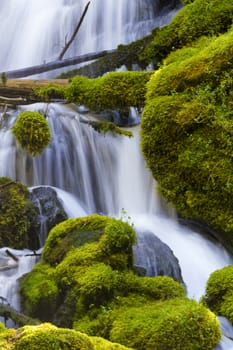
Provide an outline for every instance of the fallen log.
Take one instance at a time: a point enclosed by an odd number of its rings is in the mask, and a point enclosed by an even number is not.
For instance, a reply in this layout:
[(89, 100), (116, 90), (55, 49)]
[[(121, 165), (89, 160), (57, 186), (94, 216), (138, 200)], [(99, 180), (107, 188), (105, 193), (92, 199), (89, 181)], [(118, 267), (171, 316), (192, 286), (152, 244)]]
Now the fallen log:
[(30, 76), (54, 70), (56, 69), (65, 67), (78, 64), (85, 62), (94, 60), (107, 55), (114, 52), (116, 50), (103, 50), (105, 51), (89, 53), (79, 56), (77, 56), (70, 58), (60, 60), (60, 59), (46, 63), (29, 67), (4, 72), (0, 72), (0, 75), (3, 76), (3, 75), (8, 79), (16, 79)]
[(36, 325), (41, 323), (39, 320), (31, 318), (19, 312), (10, 306), (9, 304), (1, 303), (0, 306), (0, 316), (2, 316), (4, 318), (5, 324), (7, 320), (10, 319), (17, 325), (21, 327), (27, 325)]
[(45, 87), (50, 84), (62, 86), (68, 86), (68, 79), (63, 79), (41, 80), (20, 80), (8, 79), (6, 85), (0, 84), (0, 105), (9, 105), (10, 107), (20, 105), (30, 104), (32, 103), (41, 102), (41, 99), (35, 94), (35, 89)]

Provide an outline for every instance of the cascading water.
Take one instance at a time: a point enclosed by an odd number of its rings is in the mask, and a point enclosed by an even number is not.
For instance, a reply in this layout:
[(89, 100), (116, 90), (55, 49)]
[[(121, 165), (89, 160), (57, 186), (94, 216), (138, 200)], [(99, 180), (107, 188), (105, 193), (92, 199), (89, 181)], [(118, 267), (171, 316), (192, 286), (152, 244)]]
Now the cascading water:
[[(1, 46), (0, 71), (5, 71), (20, 68), (51, 61), (57, 59), (65, 44), (71, 36), (88, 1), (84, 0), (19, 0), (1, 0), (0, 7), (0, 33), (8, 33), (1, 36)], [(167, 5), (165, 14), (163, 11), (163, 1), (159, 0), (117, 0), (92, 0), (89, 7), (83, 23), (77, 36), (66, 55), (66, 57), (71, 57), (82, 54), (116, 48), (118, 44), (124, 44), (135, 40), (147, 34), (154, 28), (166, 24), (171, 18), (177, 10), (173, 5)]]
[[(31, 255), (31, 251), (25, 250), (21, 251), (8, 248), (0, 248), (0, 284), (1, 288), (0, 291), (1, 303), (10, 303), (11, 307), (19, 311), (19, 294), (17, 289), (18, 285), (17, 281), (22, 275), (31, 271), (33, 265), (35, 264), (36, 258), (35, 256)], [(9, 320), (7, 320), (7, 326), (13, 326), (12, 322)], [(9, 252), (17, 261), (11, 258), (7, 252)], [(0, 318), (0, 319), (1, 323), (2, 322), (6, 321)]]
[[(140, 153), (138, 129), (134, 128), (134, 138), (130, 139), (122, 136), (100, 135), (84, 123), (74, 108), (53, 104), (38, 104), (32, 106), (22, 107), (17, 111), (9, 111), (7, 116), (1, 119), (0, 140), (0, 176), (7, 176), (20, 181), (29, 186), (51, 185), (55, 188), (69, 216), (80, 216), (96, 212), (117, 217), (122, 216), (122, 211), (129, 216), (136, 229), (153, 233), (172, 248), (181, 265), (183, 278), (187, 286), (189, 297), (199, 298), (203, 293), (206, 280), (211, 272), (233, 262), (221, 246), (216, 245), (189, 229), (178, 224), (174, 217), (167, 215), (156, 192), (156, 187)], [(71, 34), (87, 2), (85, 0), (2, 0), (0, 6), (0, 32), (8, 35), (2, 35), (0, 65), (0, 71), (20, 68), (56, 59), (64, 45), (65, 38)], [(177, 9), (158, 15), (159, 8), (163, 1), (141, 0), (92, 0), (83, 25), (75, 41), (67, 54), (69, 57), (85, 53), (114, 48), (120, 43), (127, 43), (149, 33), (152, 28), (163, 25), (171, 19)], [(53, 137), (52, 142), (42, 156), (32, 159), (18, 148), (10, 130), (18, 113), (23, 109), (40, 110), (47, 114)], [(1, 273), (1, 289), (0, 294), (18, 309), (18, 301), (8, 293), (12, 288), (5, 287), (30, 269), (31, 263), (27, 269), (21, 268), (21, 263), (17, 269), (11, 269), (7, 272)], [(226, 350), (232, 348), (231, 342), (226, 341), (217, 349)]]
[[(216, 245), (187, 228), (178, 224), (176, 220), (165, 212), (156, 191), (156, 185), (146, 167), (139, 149), (139, 142), (138, 127), (133, 128), (134, 138), (128, 138), (124, 136), (104, 135), (99, 134), (89, 125), (83, 122), (84, 117), (79, 115), (72, 106), (66, 106), (55, 104), (36, 104), (22, 107), (2, 121), (2, 127), (0, 131), (0, 154), (1, 176), (7, 176), (20, 181), (29, 186), (48, 185), (54, 186), (69, 216), (81, 216), (96, 212), (117, 217), (122, 216), (122, 212), (129, 216), (136, 229), (152, 232), (164, 242), (171, 247), (180, 264), (184, 281), (187, 285), (188, 295), (197, 299), (203, 294), (207, 278), (211, 272), (233, 262), (229, 256), (222, 247)], [(42, 155), (33, 159), (18, 148), (9, 128), (13, 123), (18, 112), (25, 109), (36, 110), (46, 113), (52, 132), (52, 142)]]

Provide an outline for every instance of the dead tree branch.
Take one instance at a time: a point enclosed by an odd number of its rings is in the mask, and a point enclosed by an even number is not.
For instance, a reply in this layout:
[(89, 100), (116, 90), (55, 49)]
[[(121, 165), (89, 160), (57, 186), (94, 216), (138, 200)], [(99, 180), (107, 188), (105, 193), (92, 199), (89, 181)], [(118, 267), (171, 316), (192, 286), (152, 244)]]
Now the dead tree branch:
[(58, 59), (61, 60), (62, 60), (64, 55), (68, 49), (75, 38), (79, 30), (84, 19), (87, 12), (88, 8), (90, 4), (90, 1), (89, 1), (86, 6), (78, 23), (69, 41), (68, 41), (60, 54)]

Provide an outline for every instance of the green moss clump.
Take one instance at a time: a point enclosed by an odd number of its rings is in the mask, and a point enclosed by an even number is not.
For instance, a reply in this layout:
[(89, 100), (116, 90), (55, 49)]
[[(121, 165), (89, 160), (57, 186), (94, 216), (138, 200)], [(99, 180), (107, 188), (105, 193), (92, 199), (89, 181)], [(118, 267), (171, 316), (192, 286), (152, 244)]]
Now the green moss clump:
[(20, 114), (17, 119), (11, 130), (18, 141), (21, 147), (28, 152), (31, 156), (36, 156), (40, 155), (49, 144), (51, 140), (51, 135), (49, 126), (47, 121), (43, 115), (38, 112), (26, 111)]
[(192, 300), (174, 299), (169, 301), (146, 305), (142, 308), (137, 308), (131, 307), (126, 310), (121, 312), (115, 320), (110, 333), (110, 340), (135, 349), (146, 350), (152, 349), (155, 350), (180, 349), (185, 350), (212, 349), (219, 341), (221, 337), (219, 323), (215, 315), (206, 308)]
[[(214, 315), (209, 310), (195, 302), (186, 299), (184, 286), (175, 281), (171, 277), (161, 276), (153, 278), (136, 276), (133, 271), (132, 252), (132, 246), (135, 241), (135, 233), (132, 226), (123, 221), (98, 215), (92, 215), (82, 218), (70, 219), (58, 225), (52, 229), (45, 244), (42, 262), (34, 267), (32, 271), (21, 279), (21, 298), (24, 310), (36, 317), (46, 318), (63, 326), (70, 327), (93, 336), (103, 337), (111, 341), (141, 350), (146, 349), (180, 349), (183, 343), (185, 349), (212, 349), (219, 339), (220, 334), (219, 325)], [(56, 349), (61, 340), (57, 331), (52, 331), (50, 337)], [(46, 344), (50, 345), (49, 341), (43, 344), (41, 336), (34, 333), (33, 339), (37, 339), (42, 348)], [(27, 338), (20, 340), (20, 347), (31, 343), (31, 339), (28, 335)], [(103, 349), (108, 344), (99, 339), (99, 348)], [(109, 348), (121, 348), (120, 344), (109, 345)], [(57, 342), (53, 339), (56, 332)], [(47, 339), (46, 332), (42, 338)]]
[(27, 274), (22, 277), (20, 283), (20, 292), (22, 296), (21, 302), (23, 306), (25, 313), (31, 315), (32, 317), (40, 319), (42, 321), (47, 321), (52, 319), (57, 308), (59, 291), (58, 287), (55, 282), (54, 277), (54, 272), (52, 268), (48, 265), (42, 264), (37, 264), (34, 268), (30, 274)]
[(104, 134), (104, 135), (108, 132), (110, 132), (114, 134), (125, 135), (123, 136), (132, 137), (133, 135), (134, 134), (130, 131), (129, 131), (117, 126), (117, 125), (112, 122), (98, 122), (92, 121), (88, 123), (91, 126), (97, 131)]
[(210, 276), (207, 282), (206, 289), (206, 293), (204, 299), (210, 309), (214, 311), (216, 314), (224, 316), (229, 319), (230, 322), (233, 323), (233, 266), (227, 266), (219, 270), (214, 271)]
[(233, 221), (232, 215), (233, 205), (231, 198), (233, 190), (232, 146), (233, 142), (232, 117), (233, 113), (232, 106), (232, 80), (233, 66), (232, 62), (233, 54), (232, 46), (233, 34), (233, 28), (217, 38), (207, 39), (205, 47), (200, 43), (186, 55), (188, 49), (180, 50), (162, 67), (155, 73), (148, 84), (147, 100), (142, 119), (142, 149), (148, 165), (159, 184), (159, 188), (163, 196), (172, 203), (181, 215), (203, 221), (219, 232), (218, 238), (229, 250), (233, 251), (233, 243), (232, 239)]
[(104, 232), (104, 228), (110, 218), (103, 216), (95, 215), (95, 214), (87, 217), (81, 218), (69, 219), (55, 226), (50, 232), (45, 245), (43, 252), (43, 260), (51, 265), (55, 265), (62, 261), (68, 251), (73, 247), (79, 247), (84, 244), (88, 242), (93, 242), (97, 241)]
[(64, 99), (64, 87), (54, 84), (48, 84), (46, 87), (38, 88), (37, 87), (34, 91), (37, 96), (41, 98), (41, 100), (45, 101), (49, 101), (52, 99)]
[(148, 48), (144, 51), (143, 55), (148, 57), (157, 64), (157, 63), (162, 61), (168, 54), (176, 49), (189, 45), (194, 41), (204, 35), (209, 36), (217, 35), (226, 32), (230, 27), (232, 23), (233, 13), (233, 5), (231, 1), (227, 0), (196, 0), (191, 2), (189, 1), (185, 1), (189, 3), (181, 9), (179, 13), (175, 16), (168, 26), (160, 29), (156, 29), (153, 34), (154, 38)]
[(144, 106), (145, 100), (146, 87), (145, 86), (149, 79), (152, 73), (150, 72), (114, 72), (106, 74), (105, 76), (99, 78), (91, 79), (81, 76), (77, 76), (72, 79), (65, 91), (65, 97), (68, 102), (74, 102), (78, 104), (84, 104), (93, 110), (100, 111), (107, 109), (123, 108), (132, 106), (139, 107)]
[(26, 186), (18, 182), (16, 182), (11, 179), (3, 176), (0, 180), (0, 247), (11, 247), (17, 249), (30, 248), (35, 249), (30, 245), (33, 241), (33, 237), (35, 234), (34, 230), (36, 223), (36, 211), (29, 199), (29, 192)]
[(120, 344), (114, 343), (111, 342), (107, 340), (100, 337), (90, 337), (92, 341), (96, 347), (96, 350), (129, 350), (131, 349)]
[(14, 345), (12, 341), (12, 339), (15, 335), (16, 331), (13, 329), (7, 329), (4, 327), (0, 326), (0, 349), (5, 350), (14, 350)]
[(61, 350), (59, 349), (68, 350), (93, 350), (95, 349), (94, 345), (90, 339), (84, 334), (68, 329), (57, 328), (51, 324), (46, 323), (38, 326), (26, 326), (20, 329), (16, 332), (15, 339), (15, 343), (14, 350)]

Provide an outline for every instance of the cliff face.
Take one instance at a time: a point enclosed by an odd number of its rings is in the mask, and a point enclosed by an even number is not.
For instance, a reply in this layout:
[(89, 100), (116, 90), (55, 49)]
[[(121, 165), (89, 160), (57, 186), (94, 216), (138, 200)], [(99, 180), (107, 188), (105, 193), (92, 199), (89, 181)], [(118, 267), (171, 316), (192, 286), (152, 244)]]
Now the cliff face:
[(197, 0), (182, 9), (169, 26), (163, 29), (155, 36), (150, 48), (154, 54), (163, 58), (160, 69), (155, 72), (148, 84), (146, 105), (142, 121), (142, 149), (147, 162), (159, 184), (160, 190), (167, 200), (185, 217), (197, 219), (208, 224), (220, 233), (218, 238), (233, 252), (233, 247), (232, 230), (233, 232), (232, 201), (233, 186), (232, 151), (233, 136), (232, 125), (232, 102), (233, 92), (232, 88), (233, 56), (232, 42), (233, 36), (232, 20), (233, 4), (228, 1), (203, 1)]

